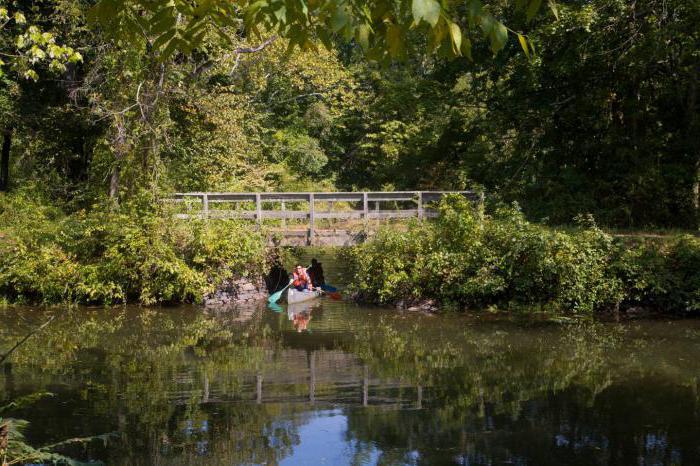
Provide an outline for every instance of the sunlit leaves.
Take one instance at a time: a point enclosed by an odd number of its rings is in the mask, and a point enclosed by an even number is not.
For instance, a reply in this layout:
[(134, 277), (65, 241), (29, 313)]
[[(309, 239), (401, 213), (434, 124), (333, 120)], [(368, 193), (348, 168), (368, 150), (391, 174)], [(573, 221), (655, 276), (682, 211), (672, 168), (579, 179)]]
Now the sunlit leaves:
[(435, 0), (412, 0), (412, 9), (413, 17), (417, 25), (422, 21), (429, 23), (432, 27), (436, 26), (440, 16), (441, 8), (439, 3)]
[(50, 71), (61, 72), (66, 69), (65, 64), (82, 61), (82, 56), (70, 47), (63, 46), (56, 43), (56, 38), (52, 33), (43, 31), (36, 25), (29, 25), (24, 14), (18, 11), (13, 14), (3, 7), (0, 11), (0, 31), (7, 29), (9, 34), (15, 34), (8, 40), (2, 42), (0, 53), (8, 60), (0, 62), (0, 76), (3, 76), (3, 66), (7, 66), (22, 78), (30, 80), (37, 80), (39, 76), (35, 68), (42, 64), (48, 64)]
[[(311, 2), (296, 0), (243, 0), (234, 4), (227, 0), (204, 0), (196, 2), (181, 0), (102, 0), (93, 8), (93, 17), (119, 38), (139, 33), (156, 48), (164, 59), (177, 51), (188, 52), (200, 46), (208, 30), (214, 31), (226, 40), (243, 26), (247, 35), (262, 40), (265, 35), (276, 33), (289, 39), (290, 48), (314, 49), (318, 41), (329, 47), (334, 36), (356, 41), (371, 59), (382, 60), (406, 56), (406, 39), (410, 31), (416, 29), (427, 36), (428, 52), (439, 50), (453, 56), (471, 56), (472, 36), (481, 35), (489, 42), (491, 50), (496, 53), (504, 48), (509, 38), (508, 28), (479, 0), (467, 0), (465, 5), (457, 1), (416, 0), (377, 0), (370, 3), (359, 0), (319, 0)], [(516, 0), (516, 8), (527, 10), (527, 16), (532, 17), (540, 8), (541, 0)], [(139, 23), (140, 31), (133, 27), (134, 22)]]
[(455, 55), (461, 55), (462, 34), (459, 26), (455, 23), (450, 22), (449, 25), (450, 33), (452, 41), (453, 47), (453, 51)]
[(558, 8), (555, 0), (548, 0), (548, 5), (552, 13), (555, 17), (556, 19), (560, 19), (559, 18)]
[(517, 34), (518, 40), (524, 52), (529, 59), (530, 57), (530, 52), (527, 40), (522, 34)]

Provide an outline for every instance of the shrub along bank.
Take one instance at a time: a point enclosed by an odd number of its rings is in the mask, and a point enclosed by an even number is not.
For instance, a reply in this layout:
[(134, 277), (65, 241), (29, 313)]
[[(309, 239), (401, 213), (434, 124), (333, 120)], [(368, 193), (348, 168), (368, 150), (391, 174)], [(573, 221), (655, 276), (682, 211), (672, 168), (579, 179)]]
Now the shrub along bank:
[(258, 276), (265, 271), (266, 247), (262, 236), (244, 225), (233, 222), (173, 222), (171, 216), (161, 206), (146, 199), (136, 199), (117, 208), (97, 207), (89, 212), (63, 213), (60, 209), (21, 193), (0, 196), (0, 300), (17, 303), (48, 303), (71, 302), (90, 304), (139, 303), (146, 304), (196, 302), (225, 279), (243, 276)]
[(433, 223), (413, 223), (407, 231), (383, 230), (366, 243), (353, 248), (347, 253), (353, 276), (354, 290), (359, 300), (386, 305), (409, 305), (430, 299), (444, 305), (462, 309), (494, 306), (511, 309), (526, 307), (545, 310), (583, 313), (640, 306), (668, 312), (688, 313), (700, 310), (700, 239), (690, 236), (679, 236), (667, 241), (621, 242), (597, 228), (591, 218), (578, 218), (579, 228), (564, 232), (527, 222), (517, 208), (504, 208), (487, 217), (463, 199), (451, 198), (441, 202), (439, 219)]

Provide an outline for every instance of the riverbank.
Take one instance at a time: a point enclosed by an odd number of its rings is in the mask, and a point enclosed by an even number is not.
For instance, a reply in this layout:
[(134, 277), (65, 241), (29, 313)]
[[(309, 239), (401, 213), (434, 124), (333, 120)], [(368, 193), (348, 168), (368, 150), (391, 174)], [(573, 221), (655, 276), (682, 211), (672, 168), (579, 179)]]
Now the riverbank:
[(406, 231), (400, 232), (384, 229), (364, 244), (348, 250), (345, 258), (350, 265), (354, 296), (361, 302), (406, 308), (429, 303), (431, 308), (520, 310), (533, 309), (562, 313), (643, 312), (652, 311), (677, 314), (690, 314), (700, 312), (700, 238), (688, 234), (664, 238), (616, 238), (597, 227), (592, 218), (578, 218), (578, 227), (563, 231), (528, 222), (517, 208), (501, 208), (491, 216), (477, 211), (468, 203), (456, 198), (442, 203), (440, 218), (433, 223), (415, 223)]
[(12, 303), (55, 303), (108, 304), (136, 303), (144, 305), (201, 302), (223, 284), (242, 279), (257, 282), (267, 269), (268, 249), (263, 235), (240, 223), (199, 221), (175, 222), (158, 204), (146, 199), (135, 199), (120, 206), (96, 206), (92, 210), (67, 213), (55, 206), (21, 194), (0, 195), (0, 299)]
[[(487, 216), (472, 205), (459, 197), (443, 201), (439, 220), (409, 223), (398, 229), (385, 228), (357, 247), (336, 249), (323, 260), (331, 272), (328, 282), (337, 285), (348, 284), (346, 296), (359, 302), (406, 309), (489, 310), (585, 314), (605, 312), (639, 314), (658, 312), (686, 315), (700, 311), (700, 239), (688, 234), (660, 237), (616, 237), (601, 230), (590, 218), (579, 218), (578, 226), (560, 230), (528, 222), (516, 208), (502, 208)], [(49, 203), (19, 193), (2, 196), (0, 204), (0, 300), (10, 303), (75, 303), (105, 305), (129, 303), (147, 305), (207, 302), (212, 305), (235, 305), (240, 294), (247, 301), (260, 300), (266, 293), (261, 281), (276, 253), (267, 243), (263, 232), (252, 229), (249, 224), (226, 221), (175, 221), (158, 203), (138, 198), (118, 206), (95, 206), (92, 210), (67, 213)], [(314, 255), (323, 254), (324, 248), (292, 248), (288, 262), (292, 260), (307, 264)]]

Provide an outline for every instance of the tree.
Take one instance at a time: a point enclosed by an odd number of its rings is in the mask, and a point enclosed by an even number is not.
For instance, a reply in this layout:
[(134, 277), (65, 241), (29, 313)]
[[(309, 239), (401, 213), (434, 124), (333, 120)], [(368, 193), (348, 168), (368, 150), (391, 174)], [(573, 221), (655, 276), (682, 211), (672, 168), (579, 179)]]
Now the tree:
[(3, 1), (0, 5), (0, 106), (3, 111), (0, 117), (0, 134), (3, 138), (0, 156), (0, 191), (8, 191), (10, 181), (10, 158), (13, 134), (16, 124), (17, 112), (13, 103), (19, 100), (19, 81), (24, 80), (35, 81), (39, 79), (39, 72), (47, 67), (49, 72), (65, 72), (67, 63), (76, 63), (82, 60), (82, 56), (70, 47), (63, 46), (57, 43), (55, 35), (28, 21), (24, 11), (18, 7), (10, 11)]

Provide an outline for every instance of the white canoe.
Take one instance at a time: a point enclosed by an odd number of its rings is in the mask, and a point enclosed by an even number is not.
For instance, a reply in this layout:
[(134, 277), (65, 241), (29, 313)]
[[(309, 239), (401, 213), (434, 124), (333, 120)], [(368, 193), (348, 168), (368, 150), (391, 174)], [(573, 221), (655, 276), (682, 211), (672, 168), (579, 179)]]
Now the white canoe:
[(303, 291), (299, 291), (290, 287), (287, 294), (287, 304), (294, 304), (312, 300), (317, 298), (321, 296), (322, 291), (309, 291), (307, 290)]

